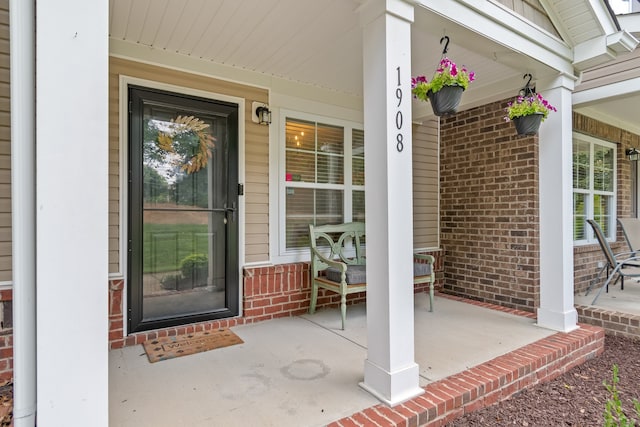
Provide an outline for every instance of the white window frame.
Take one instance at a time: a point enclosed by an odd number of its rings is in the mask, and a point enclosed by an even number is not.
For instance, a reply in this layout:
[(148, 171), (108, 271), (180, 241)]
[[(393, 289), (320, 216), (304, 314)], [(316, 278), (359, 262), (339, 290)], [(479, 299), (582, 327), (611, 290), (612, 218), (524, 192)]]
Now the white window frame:
[[(594, 219), (594, 212), (593, 199), (596, 194), (611, 196), (611, 205), (609, 208), (611, 213), (610, 235), (606, 236), (607, 240), (611, 242), (615, 242), (616, 236), (617, 204), (617, 175), (618, 171), (617, 164), (618, 145), (614, 143), (577, 132), (574, 132), (572, 142), (572, 156), (573, 154), (573, 140), (577, 140), (588, 143), (590, 147), (589, 164), (590, 188), (587, 190), (573, 188), (573, 178), (572, 181), (572, 200), (575, 193), (586, 194), (586, 215), (587, 219)], [(613, 149), (613, 187), (612, 191), (598, 191), (594, 190), (594, 181), (593, 177), (594, 169), (594, 145), (599, 145), (604, 147)], [(577, 246), (596, 244), (597, 240), (591, 228), (585, 225), (586, 235), (586, 239), (574, 240), (574, 245)], [(574, 218), (573, 203), (572, 204), (572, 219)]]
[[(354, 190), (365, 191), (365, 186), (361, 185), (353, 186), (352, 181), (352, 136), (354, 128), (363, 131), (365, 126), (361, 123), (293, 110), (279, 109), (278, 155), (277, 184), (278, 199), (277, 210), (277, 257), (279, 262), (293, 262), (308, 261), (310, 257), (308, 248), (286, 249), (286, 186), (292, 186), (302, 188), (315, 188), (338, 189), (344, 191), (343, 199), (344, 221), (349, 222), (352, 217), (352, 196)], [(344, 131), (344, 184), (323, 184), (290, 182), (286, 182), (286, 121), (289, 118), (342, 127)]]

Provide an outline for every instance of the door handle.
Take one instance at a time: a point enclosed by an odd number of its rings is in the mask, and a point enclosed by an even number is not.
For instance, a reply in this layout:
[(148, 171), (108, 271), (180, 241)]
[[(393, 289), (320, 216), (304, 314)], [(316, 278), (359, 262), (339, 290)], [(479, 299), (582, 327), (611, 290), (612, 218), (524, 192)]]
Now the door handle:
[(225, 215), (225, 219), (230, 211), (231, 215), (231, 221), (234, 222), (235, 222), (236, 218), (236, 211), (237, 211), (235, 202), (233, 202), (232, 205), (232, 207), (227, 207), (225, 203), (224, 207), (225, 205), (224, 209), (226, 213)]

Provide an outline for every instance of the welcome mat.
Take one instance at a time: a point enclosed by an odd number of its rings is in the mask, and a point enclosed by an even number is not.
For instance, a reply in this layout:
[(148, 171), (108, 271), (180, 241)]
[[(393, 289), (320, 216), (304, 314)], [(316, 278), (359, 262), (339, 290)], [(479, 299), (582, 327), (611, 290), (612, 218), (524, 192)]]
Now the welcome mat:
[(218, 329), (209, 331), (197, 332), (185, 335), (164, 337), (142, 343), (146, 353), (151, 363), (206, 351), (214, 349), (243, 343), (243, 341), (234, 333), (228, 329)]

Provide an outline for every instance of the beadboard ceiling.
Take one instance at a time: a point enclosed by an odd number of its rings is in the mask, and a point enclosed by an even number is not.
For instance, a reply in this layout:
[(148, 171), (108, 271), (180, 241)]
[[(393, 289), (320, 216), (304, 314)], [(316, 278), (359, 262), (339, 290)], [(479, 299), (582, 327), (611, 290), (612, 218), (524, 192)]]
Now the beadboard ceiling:
[[(357, 11), (361, 0), (110, 0), (110, 35), (112, 39), (241, 69), (355, 96), (362, 96), (362, 32)], [(470, 89), (463, 108), (515, 94), (523, 84), (523, 73), (532, 73), (538, 80), (552, 75), (553, 71), (546, 66), (507, 49), (498, 43), (483, 38), (420, 7), (415, 7), (415, 24), (412, 28), (412, 75), (423, 74), (431, 76), (443, 52), (438, 40), (445, 34), (450, 37), (448, 56), (459, 64), (464, 64), (476, 72), (477, 80)], [(566, 17), (562, 4), (577, 4), (581, 1), (557, 1), (558, 19), (572, 19), (571, 36), (579, 37), (581, 12), (575, 8), (567, 11)], [(415, 103), (414, 120), (431, 114), (429, 108)], [(583, 37), (590, 37), (586, 29)]]
[[(360, 2), (353, 0), (262, 0), (258, 1), (216, 0), (110, 0), (110, 34), (111, 38), (200, 59), (360, 96), (362, 95), (362, 35), (357, 12)], [(450, 37), (449, 56), (456, 61), (471, 65), (478, 76), (479, 85), (489, 84), (499, 76), (503, 79), (515, 76), (519, 80), (524, 69), (512, 69), (497, 62), (494, 53), (505, 51), (499, 46), (479, 38), (463, 28), (456, 28), (439, 17), (417, 7), (413, 36), (413, 73), (429, 74), (433, 72), (441, 56), (440, 38), (445, 33)]]

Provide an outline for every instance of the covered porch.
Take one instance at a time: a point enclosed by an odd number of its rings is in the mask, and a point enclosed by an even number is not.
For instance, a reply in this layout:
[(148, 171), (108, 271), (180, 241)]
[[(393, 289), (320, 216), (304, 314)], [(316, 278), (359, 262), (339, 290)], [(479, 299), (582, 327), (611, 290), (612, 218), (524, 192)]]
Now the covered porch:
[[(602, 4), (581, 1), (569, 12), (551, 3), (548, 19), (540, 10), (527, 17), (495, 1), (335, 1), (326, 9), (316, 1), (274, 0), (255, 3), (222, 1), (219, 10), (186, 0), (162, 14), (142, 1), (113, 1), (74, 16), (59, 6), (36, 6), (37, 26), (23, 30), (37, 38), (39, 53), (36, 71), (30, 68), (29, 50), (23, 59), (27, 71), (12, 66), (12, 75), (38, 78), (21, 84), (37, 90), (37, 111), (27, 111), (15, 128), (38, 129), (37, 138), (54, 142), (39, 145), (35, 164), (32, 152), (18, 153), (26, 176), (16, 176), (16, 184), (38, 173), (34, 199), (38, 200), (37, 240), (31, 236), (37, 223), (25, 220), (14, 232), (35, 241), (38, 262), (15, 271), (17, 313), (28, 320), (16, 326), (16, 384), (29, 385), (26, 395), (17, 395), (16, 411), (25, 422), (37, 417), (45, 422), (81, 425), (85, 419), (98, 419), (95, 425), (159, 424), (154, 414), (177, 417), (174, 424), (205, 425), (231, 414), (270, 416), (272, 411), (285, 420), (318, 419), (318, 425), (370, 409), (381, 400), (394, 407), (378, 406), (373, 410), (417, 420), (419, 425), (504, 398), (532, 382), (549, 378), (598, 351), (603, 342), (601, 330), (577, 326), (573, 300), (570, 188), (572, 111), (571, 96), (577, 72), (628, 48), (626, 35), (618, 30)], [(127, 256), (127, 170), (126, 85), (158, 82), (186, 92), (231, 95), (240, 113), (238, 179), (247, 186), (238, 206), (237, 287), (242, 313), (221, 322), (232, 322), (244, 345), (147, 366), (138, 344), (157, 332), (128, 330), (126, 292), (131, 286)], [(364, 127), (367, 177), (364, 185), (369, 233), (367, 311), (351, 307), (348, 331), (339, 334), (325, 314), (269, 320), (252, 312), (253, 269), (282, 270), (305, 264), (306, 251), (288, 251), (279, 238), (285, 233), (284, 134), (285, 113), (290, 110), (357, 122)], [(425, 158), (438, 166), (441, 153), (460, 169), (468, 169), (468, 162), (496, 171), (481, 152), (505, 152), (496, 143), (508, 144), (513, 155), (499, 160), (525, 162), (528, 188), (481, 188), (487, 207), (480, 221), (493, 220), (495, 231), (476, 227), (477, 211), (459, 204), (460, 195), (449, 191), (442, 198), (461, 218), (439, 210), (439, 192), (435, 190), (435, 210), (420, 213), (435, 224), (433, 246), (414, 239), (412, 143), (414, 128), (432, 123), (437, 148)], [(452, 56), (471, 65), (485, 78), (466, 94), (461, 111), (475, 111), (439, 122), (424, 105), (410, 102), (410, 75), (433, 72), (440, 56), (439, 38), (444, 34), (451, 38)], [(458, 256), (447, 280), (453, 293), (474, 288), (472, 298), (497, 298), (506, 305), (527, 308), (530, 314), (514, 317), (503, 308), (492, 311), (483, 327), (476, 304), (456, 312), (459, 302), (438, 297), (435, 313), (427, 313), (421, 295), (415, 300), (410, 284), (412, 250), (442, 250)], [(502, 104), (522, 87), (522, 72), (535, 74), (537, 86), (560, 111), (546, 122), (536, 145), (515, 138), (502, 120)], [(348, 394), (325, 404), (307, 393), (304, 408), (295, 406), (310, 388), (314, 368), (321, 368), (317, 388)], [(51, 343), (62, 328), (84, 339), (71, 342), (53, 358), (31, 350)], [(253, 102), (269, 103), (275, 121), (268, 129), (251, 121)], [(577, 28), (552, 28), (586, 12), (597, 34), (583, 34)], [(508, 199), (527, 190), (528, 197), (517, 206), (494, 204), (493, 196)], [(488, 368), (463, 379), (442, 380), (479, 364)], [(13, 212), (16, 219), (36, 212), (29, 200)], [(277, 386), (283, 377), (290, 382), (276, 401), (267, 386)], [(461, 348), (481, 331), (492, 331), (472, 348)], [(496, 237), (471, 240), (466, 230), (452, 230), (463, 223), (477, 235)], [(71, 123), (56, 116), (54, 110), (86, 119)], [(263, 415), (257, 409), (252, 393), (268, 401)], [(87, 135), (92, 135), (92, 162), (86, 162)], [(34, 247), (28, 247), (15, 258), (33, 259)], [(80, 29), (61, 36), (58, 31), (61, 25)], [(37, 307), (32, 303), (36, 294), (35, 280), (28, 274), (38, 271)], [(451, 153), (438, 150), (456, 148), (452, 142), (466, 145)], [(447, 343), (439, 334), (464, 340)], [(107, 343), (128, 346), (107, 351)], [(360, 403), (346, 410), (341, 405), (351, 401)], [(91, 194), (90, 205), (77, 194)], [(216, 327), (216, 323), (179, 328)], [(204, 411), (225, 408), (225, 414)], [(500, 327), (525, 328), (510, 332)]]
[(110, 351), (110, 425), (114, 427), (169, 425), (201, 426), (216, 425), (234, 425), (323, 426), (341, 420), (333, 425), (351, 425), (355, 422), (394, 425), (404, 419), (408, 425), (426, 425), (448, 419), (506, 398), (526, 386), (556, 376), (602, 351), (604, 334), (601, 329), (586, 325), (568, 334), (558, 333), (536, 326), (532, 314), (438, 294), (436, 298), (436, 311), (428, 312), (428, 297), (422, 292), (415, 298), (415, 359), (420, 367), (420, 385), (426, 393), (391, 409), (357, 386), (362, 379), (362, 362), (367, 352), (366, 311), (364, 303), (349, 307), (349, 328), (341, 331), (339, 309), (324, 309), (313, 315), (283, 318), (231, 328), (245, 343), (233, 346), (151, 364), (140, 345)]

